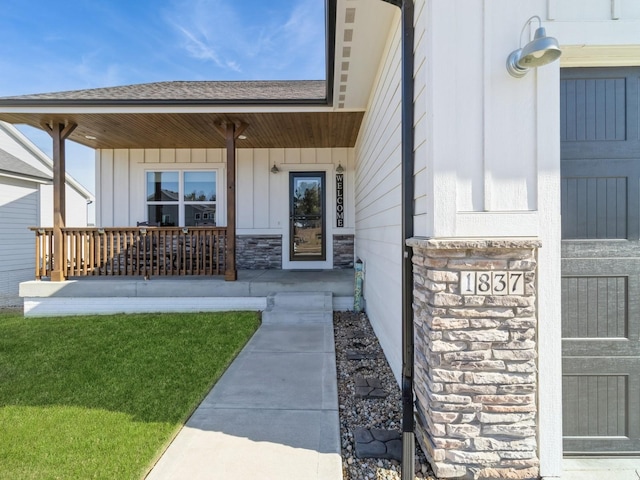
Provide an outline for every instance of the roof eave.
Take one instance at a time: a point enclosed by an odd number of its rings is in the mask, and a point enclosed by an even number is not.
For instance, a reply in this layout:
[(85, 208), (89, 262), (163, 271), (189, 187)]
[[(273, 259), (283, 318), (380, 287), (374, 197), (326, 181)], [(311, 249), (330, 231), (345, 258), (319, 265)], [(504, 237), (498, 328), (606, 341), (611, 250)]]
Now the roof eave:
[(3, 170), (0, 170), (0, 177), (16, 179), (26, 181), (43, 184), (51, 184), (53, 179), (48, 178), (19, 173), (15, 172), (11, 172)]
[(0, 106), (5, 107), (51, 107), (55, 106), (72, 107), (118, 107), (147, 106), (160, 107), (165, 106), (178, 107), (183, 106), (187, 107), (192, 106), (265, 106), (324, 106), (328, 105), (327, 98), (323, 99), (284, 99), (275, 101), (271, 99), (258, 100), (208, 99), (176, 99), (172, 100), (162, 99), (123, 99), (119, 100), (99, 99), (6, 99), (0, 100)]

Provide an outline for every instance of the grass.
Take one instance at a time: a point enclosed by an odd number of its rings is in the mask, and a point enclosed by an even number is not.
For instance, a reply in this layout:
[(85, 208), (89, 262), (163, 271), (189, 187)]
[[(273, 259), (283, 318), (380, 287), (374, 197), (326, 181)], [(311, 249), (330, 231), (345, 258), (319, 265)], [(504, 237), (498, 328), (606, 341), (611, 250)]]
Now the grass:
[(24, 319), (19, 313), (0, 313), (0, 479), (136, 479), (142, 477), (171, 439), (258, 327), (258, 315), (249, 311), (208, 314), (154, 314)]

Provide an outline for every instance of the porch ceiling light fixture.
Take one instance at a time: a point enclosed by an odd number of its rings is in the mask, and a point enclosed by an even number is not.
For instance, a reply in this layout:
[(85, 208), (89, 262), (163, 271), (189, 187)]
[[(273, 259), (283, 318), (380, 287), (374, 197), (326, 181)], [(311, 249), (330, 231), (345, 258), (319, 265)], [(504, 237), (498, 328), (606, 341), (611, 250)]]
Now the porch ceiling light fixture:
[(340, 163), (336, 169), (336, 173), (340, 174), (344, 172), (344, 169)]
[[(512, 52), (508, 57), (506, 66), (510, 75), (517, 78), (521, 78), (527, 73), (530, 68), (536, 68), (551, 63), (556, 60), (561, 56), (561, 52), (557, 39), (547, 36), (545, 28), (541, 26), (541, 20), (539, 16), (532, 16), (525, 22), (520, 35), (520, 48)], [(526, 28), (536, 19), (539, 25), (535, 32), (533, 39), (522, 48), (522, 36)]]
[(280, 171), (278, 167), (277, 167), (275, 163), (274, 164), (270, 171), (272, 172), (270, 173), (276, 174)]

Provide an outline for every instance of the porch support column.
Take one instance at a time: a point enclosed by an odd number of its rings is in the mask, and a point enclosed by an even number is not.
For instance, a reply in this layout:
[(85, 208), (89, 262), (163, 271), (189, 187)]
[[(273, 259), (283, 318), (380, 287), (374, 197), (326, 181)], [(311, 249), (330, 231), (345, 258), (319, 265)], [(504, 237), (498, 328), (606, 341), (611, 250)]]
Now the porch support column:
[(73, 123), (67, 123), (53, 122), (42, 126), (50, 134), (53, 140), (53, 251), (53, 265), (51, 273), (51, 280), (56, 282), (66, 280), (65, 269), (66, 258), (65, 257), (65, 248), (62, 230), (65, 226), (66, 216), (65, 218), (66, 207), (65, 186), (66, 170), (65, 163), (66, 159), (65, 154), (65, 141), (74, 130), (77, 125)]
[(225, 133), (227, 157), (227, 239), (225, 281), (233, 281), (237, 280), (236, 259), (236, 162), (235, 131), (235, 124), (229, 122), (226, 126)]
[(226, 122), (214, 126), (225, 138), (227, 157), (227, 223), (226, 258), (225, 281), (233, 281), (237, 280), (236, 258), (236, 146), (235, 142), (238, 137), (247, 128), (247, 124), (240, 122)]

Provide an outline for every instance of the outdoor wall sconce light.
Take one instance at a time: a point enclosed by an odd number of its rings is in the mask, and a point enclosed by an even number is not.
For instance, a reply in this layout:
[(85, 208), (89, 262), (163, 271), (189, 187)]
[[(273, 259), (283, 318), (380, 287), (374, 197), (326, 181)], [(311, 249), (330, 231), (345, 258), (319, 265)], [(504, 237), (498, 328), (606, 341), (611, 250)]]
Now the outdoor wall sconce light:
[(344, 169), (340, 163), (336, 169), (336, 173), (340, 174), (344, 172)]
[(270, 171), (272, 172), (270, 173), (276, 174), (280, 171), (276, 165), (275, 162), (274, 164)]
[[(561, 51), (557, 40), (553, 37), (546, 36), (546, 31), (541, 25), (541, 19), (537, 16), (531, 16), (525, 23), (520, 35), (520, 48), (512, 52), (507, 59), (507, 69), (510, 75), (517, 78), (521, 78), (527, 73), (530, 68), (536, 68), (550, 63), (558, 59), (561, 55)], [(522, 35), (527, 27), (534, 19), (538, 20), (539, 26), (536, 30), (533, 39), (522, 48)]]

